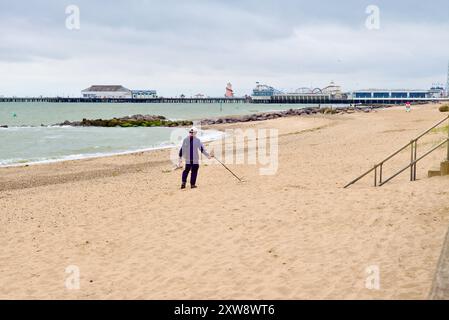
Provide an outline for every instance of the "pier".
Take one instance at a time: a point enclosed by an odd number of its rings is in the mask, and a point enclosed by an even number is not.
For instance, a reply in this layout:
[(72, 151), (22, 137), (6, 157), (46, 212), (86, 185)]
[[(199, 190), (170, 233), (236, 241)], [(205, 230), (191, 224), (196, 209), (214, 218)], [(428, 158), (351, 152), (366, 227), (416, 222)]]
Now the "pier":
[(275, 96), (253, 99), (252, 99), (251, 103), (268, 104), (332, 104), (339, 105), (337, 104), (354, 105), (390, 105), (410, 103), (417, 104), (444, 102), (448, 102), (449, 98), (334, 98), (328, 95), (273, 95)]
[(389, 105), (410, 103), (417, 104), (444, 102), (449, 102), (449, 98), (345, 98), (334, 98), (329, 95), (324, 95), (319, 94), (315, 95), (276, 95), (264, 97), (231, 97), (233, 98), (218, 97), (196, 98), (179, 97), (170, 98), (163, 97), (143, 99), (123, 98), (93, 98), (71, 97), (0, 97), (0, 102), (15, 102), (28, 103), (32, 102), (39, 103), (162, 103), (181, 104), (215, 103), (228, 104), (243, 103), (266, 104), (318, 104), (373, 105)]
[(183, 97), (167, 98), (163, 97), (153, 98), (136, 98), (138, 99), (130, 98), (93, 98), (71, 97), (0, 97), (0, 102), (36, 102), (59, 103), (243, 103), (250, 102), (251, 98), (240, 97), (236, 98), (222, 98), (218, 97), (212, 98), (191, 98)]

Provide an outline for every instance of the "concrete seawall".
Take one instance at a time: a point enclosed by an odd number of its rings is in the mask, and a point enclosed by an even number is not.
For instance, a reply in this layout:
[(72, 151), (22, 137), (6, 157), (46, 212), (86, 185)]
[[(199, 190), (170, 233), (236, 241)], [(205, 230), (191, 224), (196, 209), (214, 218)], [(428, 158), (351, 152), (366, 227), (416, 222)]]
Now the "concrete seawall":
[(440, 257), (438, 263), (431, 290), (429, 297), (430, 300), (449, 300), (449, 229), (446, 234), (443, 246)]

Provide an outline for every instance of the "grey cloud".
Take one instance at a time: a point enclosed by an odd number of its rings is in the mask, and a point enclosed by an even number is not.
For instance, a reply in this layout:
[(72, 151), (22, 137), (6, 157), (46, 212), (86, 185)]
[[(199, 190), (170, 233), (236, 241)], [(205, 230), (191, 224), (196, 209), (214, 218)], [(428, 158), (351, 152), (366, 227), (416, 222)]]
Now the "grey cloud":
[[(14, 76), (0, 79), (0, 94), (25, 94), (14, 89), (14, 83), (21, 84), (33, 79), (27, 86), (16, 86), (29, 90), (26, 94), (45, 94), (58, 85), (65, 92), (75, 95), (83, 88), (94, 82), (121, 83), (129, 86), (144, 87), (153, 86), (166, 96), (183, 92), (204, 92), (211, 95), (222, 95), (223, 87), (228, 80), (234, 83), (239, 94), (249, 93), (255, 81), (265, 81), (284, 88), (305, 86), (311, 84), (324, 85), (331, 80), (339, 81), (346, 89), (361, 86), (407, 86), (428, 87), (431, 81), (443, 81), (447, 61), (449, 57), (449, 36), (445, 34), (448, 27), (449, 2), (437, 0), (430, 5), (415, 1), (375, 1), (381, 10), (381, 30), (369, 31), (363, 27), (366, 17), (365, 8), (373, 1), (268, 1), (262, 0), (236, 1), (144, 1), (55, 1), (35, 2), (15, 1), (8, 4), (0, 1), (0, 72), (4, 69), (14, 72)], [(65, 28), (65, 7), (70, 4), (80, 5), (81, 13), (81, 31), (70, 31)]]

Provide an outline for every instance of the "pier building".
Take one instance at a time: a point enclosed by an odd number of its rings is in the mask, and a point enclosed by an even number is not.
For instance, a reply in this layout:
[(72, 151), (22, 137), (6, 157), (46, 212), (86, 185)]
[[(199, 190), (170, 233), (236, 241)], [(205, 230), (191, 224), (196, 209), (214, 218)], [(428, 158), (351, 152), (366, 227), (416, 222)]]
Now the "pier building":
[(97, 99), (95, 98), (106, 99), (121, 99), (132, 98), (132, 91), (126, 88), (121, 85), (93, 85), (86, 89), (82, 90), (82, 97), (87, 98), (92, 98)]

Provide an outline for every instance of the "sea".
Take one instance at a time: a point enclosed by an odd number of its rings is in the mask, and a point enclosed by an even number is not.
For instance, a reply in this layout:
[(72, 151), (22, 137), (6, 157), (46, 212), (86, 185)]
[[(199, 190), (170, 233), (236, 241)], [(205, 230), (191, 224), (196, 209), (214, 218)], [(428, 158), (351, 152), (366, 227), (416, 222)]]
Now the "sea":
[[(9, 102), (0, 104), (0, 126), (5, 124), (9, 128), (0, 128), (0, 166), (13, 166), (97, 157), (175, 147), (179, 141), (173, 141), (173, 130), (180, 130), (174, 128), (152, 127), (121, 128), (81, 127), (59, 126), (54, 125), (66, 121), (79, 121), (84, 118), (91, 119), (119, 117), (138, 114), (160, 115), (172, 120), (194, 120), (234, 115), (240, 115), (271, 111), (276, 111), (314, 106), (307, 105), (252, 104), (248, 103), (200, 103), (196, 104), (138, 103), (57, 103)], [(209, 141), (222, 138), (223, 133), (215, 130), (200, 130), (200, 136), (203, 141)]]

